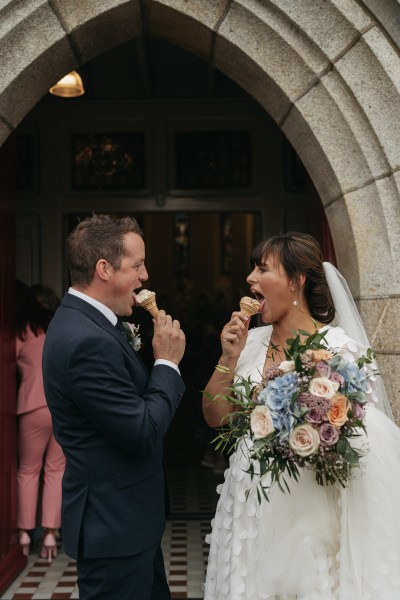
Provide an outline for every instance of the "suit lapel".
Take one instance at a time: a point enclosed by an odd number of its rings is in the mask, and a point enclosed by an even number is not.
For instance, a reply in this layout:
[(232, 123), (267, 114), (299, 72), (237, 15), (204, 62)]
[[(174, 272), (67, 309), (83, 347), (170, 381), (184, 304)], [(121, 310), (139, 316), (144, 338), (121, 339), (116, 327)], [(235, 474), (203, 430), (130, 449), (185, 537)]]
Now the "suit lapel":
[(134, 350), (134, 349), (122, 332), (120, 331), (115, 327), (113, 328), (115, 329), (120, 342), (122, 340), (123, 345), (124, 349), (128, 349), (130, 356), (133, 352), (134, 355), (137, 359), (142, 365), (147, 374), (148, 374), (147, 368), (146, 367), (138, 352), (139, 351)]
[(116, 339), (126, 353), (138, 363), (148, 376), (148, 371), (143, 361), (139, 355), (122, 336), (121, 332), (117, 330), (115, 326), (96, 308), (92, 305), (78, 297), (68, 293), (66, 293), (62, 301), (63, 305), (82, 311), (94, 321), (101, 328)]

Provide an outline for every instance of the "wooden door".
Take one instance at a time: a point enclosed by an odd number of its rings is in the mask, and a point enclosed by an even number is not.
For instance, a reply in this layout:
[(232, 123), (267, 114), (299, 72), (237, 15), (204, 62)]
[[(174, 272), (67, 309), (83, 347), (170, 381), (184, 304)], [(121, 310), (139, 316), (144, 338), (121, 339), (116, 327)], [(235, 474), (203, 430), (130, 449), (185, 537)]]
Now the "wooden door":
[(15, 179), (15, 137), (13, 134), (0, 149), (0, 314), (0, 508), (0, 595), (27, 563), (16, 538), (16, 392), (15, 329), (15, 212), (14, 201)]

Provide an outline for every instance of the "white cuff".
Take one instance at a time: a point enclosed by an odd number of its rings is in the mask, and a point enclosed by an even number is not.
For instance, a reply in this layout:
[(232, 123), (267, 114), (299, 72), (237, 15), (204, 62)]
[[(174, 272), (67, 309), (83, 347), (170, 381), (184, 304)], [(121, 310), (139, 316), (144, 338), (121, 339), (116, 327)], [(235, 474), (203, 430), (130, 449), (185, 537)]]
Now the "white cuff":
[(177, 371), (180, 376), (180, 371), (177, 365), (174, 363), (168, 360), (164, 359), (156, 359), (154, 365), (155, 366), (162, 364), (160, 365), (165, 365), (171, 367)]

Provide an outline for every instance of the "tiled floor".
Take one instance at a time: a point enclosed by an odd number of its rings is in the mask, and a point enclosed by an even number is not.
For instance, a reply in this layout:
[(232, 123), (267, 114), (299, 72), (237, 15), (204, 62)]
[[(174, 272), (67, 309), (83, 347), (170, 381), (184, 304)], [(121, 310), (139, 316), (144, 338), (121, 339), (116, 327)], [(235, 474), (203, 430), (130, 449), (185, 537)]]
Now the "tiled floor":
[[(168, 472), (171, 500), (171, 515), (168, 521), (162, 544), (167, 574), (173, 598), (202, 599), (203, 595), (202, 587), (208, 555), (208, 546), (204, 541), (205, 536), (210, 530), (210, 521), (214, 513), (217, 496), (214, 490), (223, 477), (213, 473), (211, 469), (191, 467), (169, 467)], [(31, 553), (26, 568), (1, 597), (1, 600), (60, 600), (75, 599), (79, 598), (76, 583), (76, 563), (64, 554), (60, 547), (57, 558), (49, 565), (45, 559), (38, 558), (37, 554)]]

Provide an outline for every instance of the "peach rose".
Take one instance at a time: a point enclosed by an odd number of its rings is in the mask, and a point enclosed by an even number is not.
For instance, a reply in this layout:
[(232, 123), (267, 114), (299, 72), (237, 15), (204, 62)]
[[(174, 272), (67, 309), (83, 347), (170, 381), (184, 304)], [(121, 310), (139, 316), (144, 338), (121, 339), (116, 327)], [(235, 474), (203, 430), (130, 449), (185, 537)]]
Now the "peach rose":
[(332, 400), (331, 407), (327, 414), (328, 420), (331, 424), (337, 427), (340, 427), (345, 424), (348, 419), (348, 413), (350, 406), (348, 399), (344, 395), (340, 394), (336, 394)]
[(305, 457), (309, 456), (315, 452), (319, 448), (320, 440), (318, 430), (307, 424), (303, 424), (294, 428), (289, 437), (289, 444), (293, 451), (300, 456)]
[(256, 439), (260, 439), (265, 437), (274, 431), (274, 428), (270, 412), (267, 406), (263, 405), (259, 405), (254, 408), (251, 414), (250, 419), (250, 426), (255, 438)]
[(333, 355), (330, 351), (323, 349), (319, 349), (321, 350), (315, 350), (311, 351), (312, 357), (312, 359), (316, 362), (321, 361), (325, 361), (331, 359)]
[(316, 377), (311, 380), (309, 387), (309, 392), (314, 395), (323, 398), (331, 399), (335, 394), (339, 388), (339, 383), (332, 381), (326, 377)]

